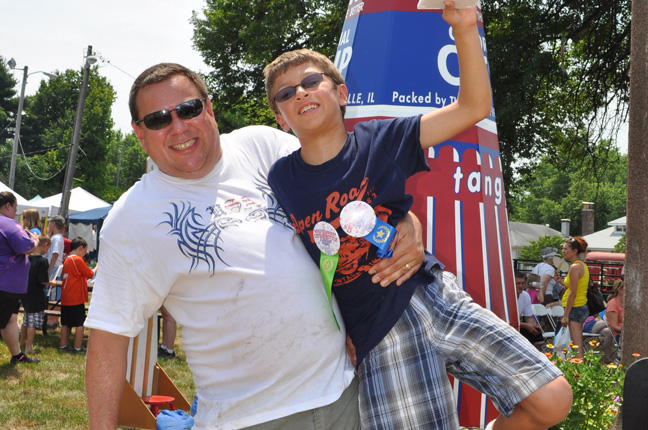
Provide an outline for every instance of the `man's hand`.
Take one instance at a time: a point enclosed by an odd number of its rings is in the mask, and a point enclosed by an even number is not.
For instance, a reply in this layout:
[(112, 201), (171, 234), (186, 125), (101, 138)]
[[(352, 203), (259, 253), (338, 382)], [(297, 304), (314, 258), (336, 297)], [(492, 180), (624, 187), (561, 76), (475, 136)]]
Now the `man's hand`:
[(420, 222), (416, 216), (410, 211), (399, 223), (396, 228), (397, 233), (392, 243), (393, 255), (390, 259), (383, 259), (372, 267), (368, 273), (373, 276), (371, 281), (385, 287), (394, 282), (399, 286), (413, 275), (419, 268), (424, 259), (424, 248), (422, 240), (422, 227)]
[(357, 361), (356, 350), (354, 345), (350, 337), (347, 334), (346, 343), (347, 351), (352, 363), (354, 367), (357, 365)]

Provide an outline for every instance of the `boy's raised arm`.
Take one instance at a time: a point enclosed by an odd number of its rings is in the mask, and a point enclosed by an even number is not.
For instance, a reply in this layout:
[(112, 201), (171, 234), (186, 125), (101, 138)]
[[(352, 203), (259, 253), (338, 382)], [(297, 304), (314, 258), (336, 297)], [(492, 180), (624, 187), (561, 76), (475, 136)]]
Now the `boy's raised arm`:
[(477, 27), (476, 8), (466, 9), (455, 9), (453, 1), (447, 1), (442, 17), (452, 26), (459, 62), (460, 84), (457, 100), (450, 105), (424, 115), (421, 120), (420, 142), (423, 148), (428, 148), (452, 137), (488, 116), (492, 105), (491, 92), (488, 74)]

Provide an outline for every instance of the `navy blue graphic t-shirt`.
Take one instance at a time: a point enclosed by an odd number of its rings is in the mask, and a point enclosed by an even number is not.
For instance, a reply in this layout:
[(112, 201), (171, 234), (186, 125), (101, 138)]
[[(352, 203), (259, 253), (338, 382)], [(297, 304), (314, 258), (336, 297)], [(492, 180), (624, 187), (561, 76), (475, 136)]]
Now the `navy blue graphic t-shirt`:
[(417, 172), (429, 170), (419, 139), (420, 116), (385, 120), (374, 120), (357, 124), (348, 135), (345, 145), (335, 158), (317, 166), (309, 165), (302, 160), (299, 150), (277, 161), (270, 170), (268, 181), (287, 216), (315, 262), (320, 263), (320, 251), (313, 239), (313, 228), (320, 221), (329, 222), (337, 231), (341, 240), (338, 264), (333, 283), (333, 290), (342, 313), (347, 331), (355, 344), (358, 363), (387, 334), (398, 320), (418, 285), (430, 283), (434, 278), (427, 269), (439, 262), (429, 254), (426, 265), (407, 282), (398, 287), (393, 284), (385, 288), (371, 282), (371, 277), (366, 271), (380, 259), (376, 254), (377, 248), (364, 239), (347, 236), (340, 226), (340, 212), (345, 205), (353, 201), (364, 201), (372, 206), (377, 217), (393, 226), (409, 211), (413, 198), (405, 192), (406, 179)]

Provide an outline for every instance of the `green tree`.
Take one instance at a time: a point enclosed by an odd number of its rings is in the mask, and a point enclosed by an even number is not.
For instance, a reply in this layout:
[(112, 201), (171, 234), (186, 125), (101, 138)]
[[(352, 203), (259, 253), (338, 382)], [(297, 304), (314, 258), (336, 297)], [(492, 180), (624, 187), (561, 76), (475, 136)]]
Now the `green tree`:
[(580, 167), (598, 172), (597, 165), (605, 162), (609, 150), (613, 149), (614, 143), (611, 138), (627, 118), (629, 88), (630, 0), (597, 0), (586, 2), (574, 0), (499, 0), (482, 3), (489, 54), (489, 60), (498, 125), (498, 133), (506, 183), (511, 184), (516, 172), (527, 174), (535, 169), (538, 154), (546, 154), (559, 170)]
[(623, 234), (622, 236), (614, 247), (614, 252), (619, 253), (625, 253), (626, 251), (626, 234)]
[(584, 201), (593, 202), (595, 213), (595, 230), (606, 228), (609, 221), (624, 216), (626, 207), (627, 155), (622, 154), (616, 149), (609, 149), (605, 155), (596, 154), (599, 161), (606, 157), (605, 164), (598, 165), (596, 172), (587, 166), (571, 165), (564, 169), (558, 168), (547, 155), (540, 157), (538, 164), (533, 172), (520, 176), (512, 186), (510, 218), (515, 221), (549, 225), (559, 231), (562, 218), (570, 219), (570, 235), (579, 235), (582, 230), (582, 210)]
[(117, 131), (108, 151), (106, 162), (106, 184), (103, 199), (109, 202), (117, 200), (121, 194), (130, 188), (145, 172), (147, 155), (143, 150), (135, 134), (131, 133), (124, 135), (121, 131)]
[(9, 181), (9, 173), (11, 161), (13, 140), (13, 128), (15, 125), (15, 114), (17, 111), (17, 99), (15, 99), (17, 82), (13, 77), (8, 67), (4, 58), (0, 55), (0, 180), (6, 183)]
[(254, 2), (223, 0), (206, 0), (204, 11), (205, 18), (200, 18), (194, 13), (192, 20), (194, 27), (194, 46), (202, 55), (206, 64), (212, 67), (213, 71), (206, 78), (221, 131), (227, 132), (244, 125), (255, 124), (275, 125), (274, 117), (264, 101), (265, 94), (262, 73), (263, 67), (284, 51), (305, 47), (317, 50), (333, 59), (349, 0), (278, 0)]
[(561, 253), (562, 246), (565, 240), (561, 235), (546, 235), (538, 238), (538, 241), (533, 241), (528, 245), (522, 248), (520, 252), (520, 259), (531, 260), (541, 260), (541, 249), (548, 247), (553, 247), (557, 249), (560, 255)]
[[(78, 100), (82, 79), (82, 69), (61, 71), (58, 79), (41, 82), (39, 89), (35, 95), (26, 99), (23, 120), (25, 132), (21, 132), (22, 149), (25, 154), (18, 159), (16, 175), (16, 191), (25, 196), (57, 194), (62, 191), (64, 171), (67, 161), (73, 133)], [(81, 186), (90, 192), (102, 198), (106, 190), (106, 155), (114, 134), (111, 107), (115, 98), (114, 90), (106, 78), (100, 76), (94, 68), (90, 73), (87, 95), (84, 108), (79, 148), (75, 172), (74, 187)]]
[(16, 114), (17, 106), (17, 100), (14, 99), (16, 92), (15, 88), (17, 83), (10, 71), (5, 59), (0, 55), (0, 139), (3, 143), (6, 138), (10, 136), (6, 129), (9, 124), (8, 119)]

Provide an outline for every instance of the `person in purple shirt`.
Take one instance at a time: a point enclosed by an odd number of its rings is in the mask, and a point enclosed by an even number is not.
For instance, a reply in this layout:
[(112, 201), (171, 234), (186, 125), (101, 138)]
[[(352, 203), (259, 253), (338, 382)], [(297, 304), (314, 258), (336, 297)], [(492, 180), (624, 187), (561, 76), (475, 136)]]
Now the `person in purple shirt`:
[(25, 230), (14, 218), (17, 210), (17, 200), (13, 192), (0, 192), (0, 280), (0, 333), (12, 356), (11, 363), (36, 363), (41, 360), (29, 357), (21, 351), (19, 341), (19, 329), (17, 323), (17, 316), (20, 305), (20, 295), (27, 291), (29, 268), (29, 261), (27, 255), (33, 252), (39, 244), (38, 236)]

